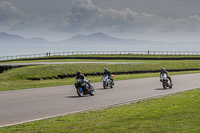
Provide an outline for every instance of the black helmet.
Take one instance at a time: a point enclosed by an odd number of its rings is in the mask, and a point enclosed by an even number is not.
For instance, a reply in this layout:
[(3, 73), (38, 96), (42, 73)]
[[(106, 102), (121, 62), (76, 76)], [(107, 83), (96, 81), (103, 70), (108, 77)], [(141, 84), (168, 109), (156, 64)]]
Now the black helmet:
[(162, 73), (164, 70), (165, 72), (165, 68), (161, 68)]
[(81, 73), (81, 71), (77, 71), (76, 76), (79, 76)]
[(106, 68), (105, 67), (104, 72), (108, 72), (108, 68)]

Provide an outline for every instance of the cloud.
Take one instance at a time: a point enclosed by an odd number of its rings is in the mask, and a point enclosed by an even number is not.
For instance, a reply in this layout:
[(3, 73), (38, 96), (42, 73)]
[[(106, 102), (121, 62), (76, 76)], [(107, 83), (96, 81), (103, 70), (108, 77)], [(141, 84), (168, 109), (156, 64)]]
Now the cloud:
[(99, 8), (94, 5), (93, 4), (91, 0), (77, 0), (72, 6), (71, 10), (71, 14), (68, 16), (67, 21), (68, 19), (68, 24), (66, 28), (66, 32), (75, 32), (87, 30), (88, 31), (93, 31), (104, 30), (116, 32), (117, 31), (121, 32), (122, 31), (127, 32), (125, 31), (130, 31), (134, 30), (140, 32), (140, 31), (144, 31), (144, 29), (150, 27), (148, 26), (153, 26), (152, 20), (156, 18), (156, 16), (152, 14), (142, 13), (138, 14), (140, 13), (135, 12), (128, 8), (121, 11), (115, 10), (111, 8), (106, 10), (103, 10)]
[(19, 31), (23, 30), (29, 32), (46, 32), (61, 32), (68, 33), (91, 32), (128, 33), (146, 33), (169, 32), (200, 32), (200, 16), (198, 15), (189, 16), (184, 18), (177, 18), (165, 17), (143, 12), (137, 12), (128, 8), (121, 10), (117, 10), (112, 8), (108, 9), (102, 9), (98, 7), (93, 4), (92, 0), (75, 0), (72, 4), (70, 12), (65, 12), (62, 14), (50, 14), (46, 16), (41, 16), (38, 14), (24, 12), (11, 4), (7, 2), (0, 2), (0, 30), (8, 30)]
[[(21, 10), (18, 9), (10, 3), (6, 2), (1, 2), (0, 5), (0, 29), (8, 30), (15, 29), (21, 29), (22, 31), (23, 27), (30, 26), (34, 21), (33, 22), (34, 18), (33, 15), (30, 15), (25, 13)], [(31, 23), (31, 24), (29, 23), (30, 21)]]
[(1, 4), (0, 2), (0, 24), (3, 26), (8, 25), (6, 26), (11, 26), (18, 22), (22, 18), (23, 14), (22, 12), (15, 7), (10, 4), (11, 3), (6, 2), (2, 2)]
[(78, 0), (72, 5), (71, 14), (68, 18), (68, 23), (67, 27), (65, 27), (66, 32), (92, 31), (96, 31), (123, 32), (157, 32), (163, 32), (184, 31), (194, 31), (192, 30), (200, 31), (200, 27), (199, 22), (200, 24), (199, 16), (197, 15), (179, 19), (173, 18), (169, 18), (171, 17), (166, 18), (152, 14), (144, 13), (139, 13), (127, 8), (128, 9), (120, 10), (116, 10), (111, 8), (106, 10), (101, 9), (93, 4), (91, 0)]

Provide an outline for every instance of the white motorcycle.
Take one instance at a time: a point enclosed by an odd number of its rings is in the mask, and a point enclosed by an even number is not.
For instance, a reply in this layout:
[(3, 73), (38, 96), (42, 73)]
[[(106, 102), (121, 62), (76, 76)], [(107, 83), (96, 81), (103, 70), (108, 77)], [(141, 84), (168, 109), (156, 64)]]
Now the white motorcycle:
[[(112, 88), (114, 87), (114, 81), (107, 76), (109, 75), (104, 75), (102, 78), (104, 90), (105, 89), (109, 87)], [(115, 76), (111, 75), (113, 79), (113, 77)]]
[(168, 78), (166, 73), (163, 73), (162, 75), (161, 73), (160, 80), (162, 82), (164, 90), (165, 89), (168, 88), (166, 87), (172, 88), (172, 85), (169, 79), (170, 78)]

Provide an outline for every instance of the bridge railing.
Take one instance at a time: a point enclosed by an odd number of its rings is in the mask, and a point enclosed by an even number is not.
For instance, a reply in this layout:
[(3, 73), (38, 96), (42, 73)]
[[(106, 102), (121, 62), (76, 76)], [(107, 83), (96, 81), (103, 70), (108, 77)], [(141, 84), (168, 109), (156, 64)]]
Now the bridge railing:
[(200, 55), (200, 51), (72, 51), (70, 52), (60, 52), (50, 53), (50, 52), (38, 54), (34, 54), (20, 55), (6, 56), (0, 57), (0, 61), (8, 60), (21, 59), (42, 57), (57, 56), (62, 56), (79, 55), (118, 55), (116, 54), (123, 55), (129, 54), (138, 55)]

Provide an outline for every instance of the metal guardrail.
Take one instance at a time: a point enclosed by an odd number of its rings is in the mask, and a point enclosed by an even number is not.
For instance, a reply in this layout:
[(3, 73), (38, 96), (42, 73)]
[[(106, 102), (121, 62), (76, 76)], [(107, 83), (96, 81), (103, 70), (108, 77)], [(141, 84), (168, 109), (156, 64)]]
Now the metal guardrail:
[(200, 55), (200, 51), (74, 51), (72, 52), (61, 52), (53, 53), (47, 52), (49, 53), (34, 54), (22, 55), (6, 56), (0, 57), (0, 61), (8, 60), (21, 59), (42, 57), (57, 56), (61, 56), (78, 55), (118, 55), (116, 54), (124, 55), (128, 54), (139, 55)]

